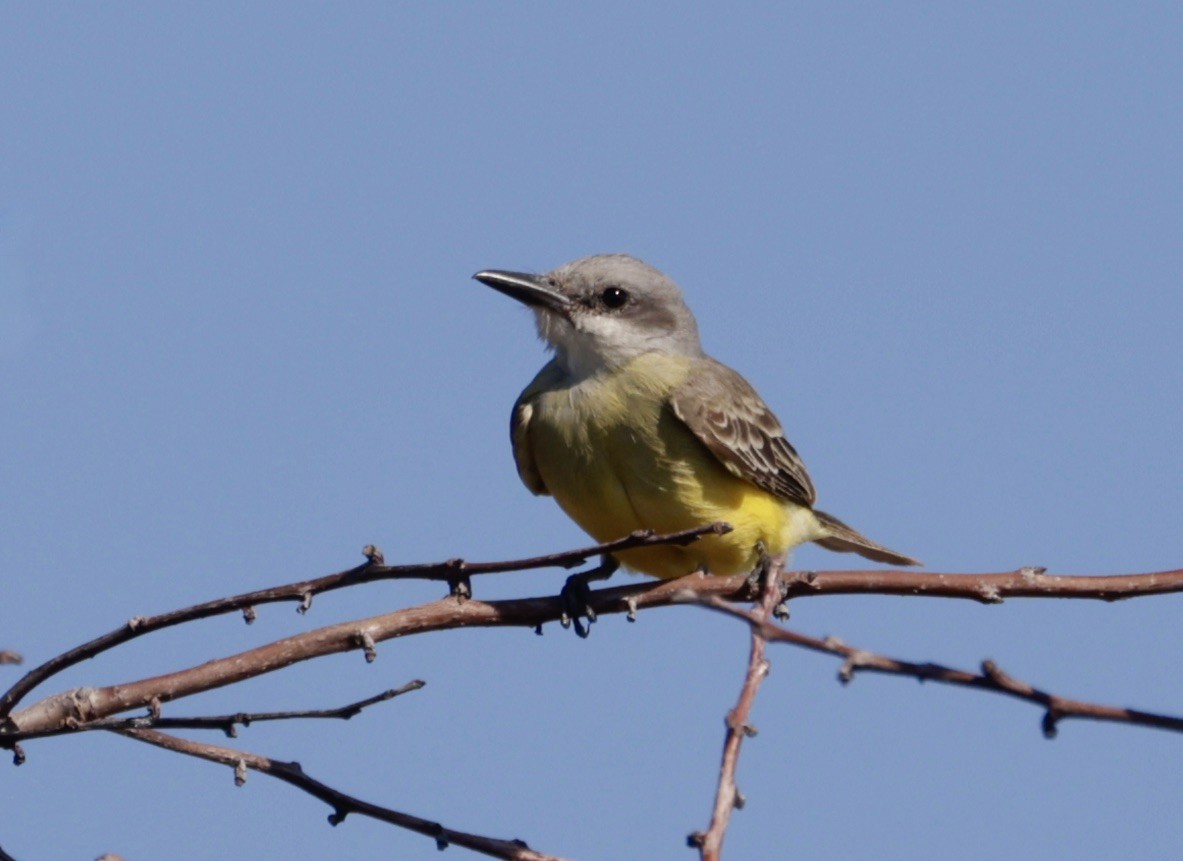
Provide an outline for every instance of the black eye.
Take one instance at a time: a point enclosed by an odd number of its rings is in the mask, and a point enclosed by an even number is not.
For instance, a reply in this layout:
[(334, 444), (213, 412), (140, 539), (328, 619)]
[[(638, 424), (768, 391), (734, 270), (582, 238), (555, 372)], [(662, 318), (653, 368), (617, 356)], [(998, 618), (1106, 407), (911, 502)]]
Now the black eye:
[(601, 299), (604, 305), (610, 309), (618, 309), (624, 306), (630, 299), (628, 292), (621, 288), (617, 287), (608, 287), (601, 292)]

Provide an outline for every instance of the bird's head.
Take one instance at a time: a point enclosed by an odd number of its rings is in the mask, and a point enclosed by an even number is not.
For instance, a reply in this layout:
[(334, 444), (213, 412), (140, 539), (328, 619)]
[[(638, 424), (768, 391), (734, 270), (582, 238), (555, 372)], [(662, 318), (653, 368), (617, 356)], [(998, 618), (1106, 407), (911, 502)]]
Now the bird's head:
[(660, 271), (638, 259), (624, 254), (610, 254), (587, 257), (565, 264), (544, 275), (488, 270), (476, 273), (473, 278), (526, 304), (535, 311), (539, 334), (555, 352), (560, 363), (572, 375), (585, 376), (622, 365), (641, 354), (656, 352), (674, 355), (698, 356), (702, 354), (696, 322), (677, 285)]

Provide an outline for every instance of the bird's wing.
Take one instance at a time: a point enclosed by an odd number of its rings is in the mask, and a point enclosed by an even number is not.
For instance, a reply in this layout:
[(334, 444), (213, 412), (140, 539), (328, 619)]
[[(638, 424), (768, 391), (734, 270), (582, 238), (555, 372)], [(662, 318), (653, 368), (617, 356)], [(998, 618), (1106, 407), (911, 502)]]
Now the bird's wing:
[(814, 487), (800, 458), (786, 438), (778, 420), (751, 385), (736, 372), (712, 359), (701, 359), (687, 380), (670, 394), (670, 404), (674, 413), (731, 473), (785, 500), (811, 507), (815, 499)]
[(516, 401), (512, 412), (510, 430), (514, 459), (519, 476), (528, 489), (536, 495), (548, 495), (548, 491), (543, 481), (534, 459), (529, 440), (529, 425), (534, 406), (522, 396)]
[(533, 400), (539, 395), (553, 386), (561, 374), (556, 364), (552, 361), (543, 367), (514, 403), (510, 424), (510, 431), (514, 460), (520, 478), (527, 488), (536, 495), (550, 495), (535, 461), (530, 436), (530, 421), (534, 411)]

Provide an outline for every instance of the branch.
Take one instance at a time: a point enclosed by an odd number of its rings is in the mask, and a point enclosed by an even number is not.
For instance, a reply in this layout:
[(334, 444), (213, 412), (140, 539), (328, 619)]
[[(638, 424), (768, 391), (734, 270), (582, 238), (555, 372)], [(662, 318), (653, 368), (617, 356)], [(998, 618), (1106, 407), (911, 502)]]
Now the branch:
[(995, 604), (1011, 597), (1092, 599), (1114, 601), (1137, 597), (1183, 592), (1183, 569), (1141, 574), (1113, 575), (1048, 575), (1043, 567), (1025, 567), (1014, 571), (1001, 573), (963, 574), (920, 572), (909, 570), (849, 570), (818, 572), (791, 572), (786, 575), (790, 598), (814, 594), (864, 594), (909, 595), (968, 599), (987, 604)]
[[(0, 729), (0, 747), (10, 747), (13, 733), (51, 734), (73, 722), (85, 723), (149, 705), (154, 700), (164, 702), (230, 684), (326, 654), (363, 650), (369, 660), (376, 656), (376, 644), (390, 638), (460, 627), (537, 626), (559, 619), (564, 609), (558, 596), (484, 602), (451, 596), (434, 602), (365, 619), (344, 622), (309, 631), (194, 667), (138, 681), (98, 688), (81, 688), (47, 697), (13, 714)], [(861, 593), (957, 597), (993, 603), (1012, 596), (1111, 599), (1183, 591), (1183, 570), (1139, 575), (1103, 576), (1055, 576), (1040, 574), (1033, 568), (1000, 574), (945, 574), (887, 570), (783, 574), (786, 595), (800, 597), (833, 594)], [(648, 581), (591, 592), (589, 604), (599, 615), (684, 603), (688, 594), (734, 601), (751, 600), (747, 577), (709, 577), (697, 574), (670, 581)]]
[(233, 767), (235, 771), (235, 783), (240, 786), (245, 782), (248, 768), (266, 774), (298, 788), (329, 805), (334, 810), (327, 819), (331, 825), (337, 826), (351, 813), (362, 815), (425, 835), (434, 839), (438, 848), (442, 850), (453, 844), (496, 858), (512, 861), (564, 861), (558, 857), (531, 850), (523, 841), (497, 839), (450, 829), (439, 823), (369, 803), (334, 789), (307, 775), (298, 762), (283, 762), (254, 754), (214, 745), (190, 741), (153, 730), (137, 729), (115, 730), (118, 734), (172, 751)]
[(1042, 690), (1006, 674), (991, 660), (982, 661), (980, 674), (932, 663), (913, 663), (847, 645), (835, 637), (818, 639), (779, 626), (756, 614), (712, 597), (697, 602), (709, 608), (743, 620), (769, 640), (798, 646), (812, 651), (839, 656), (844, 659), (838, 675), (843, 684), (849, 683), (859, 671), (913, 677), (920, 680), (990, 691), (1042, 706), (1045, 710), (1041, 725), (1045, 737), (1055, 738), (1060, 720), (1073, 718), (1129, 724), (1183, 732), (1183, 718), (1065, 698)]
[[(15, 665), (20, 665), (23, 661), (22, 656), (17, 652), (10, 650), (0, 650), (0, 665), (8, 664)], [(4, 850), (0, 849), (0, 853)], [(1, 857), (0, 861), (4, 861)]]
[[(371, 547), (367, 564), (329, 576), (217, 600), (157, 616), (131, 620), (127, 625), (57, 656), (26, 674), (0, 700), (0, 745), (19, 752), (18, 740), (100, 727), (176, 751), (236, 766), (238, 773), (252, 767), (304, 789), (334, 807), (333, 824), (354, 811), (500, 858), (551, 860), (518, 843), (449, 831), (439, 824), (372, 805), (340, 793), (304, 775), (298, 765), (177, 738), (145, 727), (219, 728), (231, 734), (236, 723), (299, 717), (347, 717), (341, 712), (373, 703), (377, 697), (336, 710), (186, 718), (160, 718), (159, 704), (268, 673), (321, 655), (358, 650), (370, 661), (377, 656), (377, 643), (391, 638), (453, 628), (507, 626), (534, 628), (561, 617), (564, 605), (556, 596), (489, 602), (466, 599), (469, 576), (582, 563), (592, 556), (638, 546), (688, 542), (703, 534), (726, 530), (719, 524), (666, 536), (639, 533), (609, 544), (510, 562), (471, 563), (455, 560), (429, 565), (387, 566)], [(845, 594), (923, 595), (997, 603), (1008, 597), (1075, 598), (1113, 600), (1183, 591), (1183, 569), (1146, 574), (1109, 576), (1052, 576), (1037, 568), (990, 574), (951, 574), (888, 570), (779, 573), (778, 582), (766, 577), (759, 610), (745, 611), (726, 602), (752, 600), (751, 582), (744, 576), (721, 578), (692, 575), (676, 581), (638, 582), (591, 593), (590, 606), (600, 615), (682, 603), (690, 599), (744, 619), (751, 627), (751, 649), (747, 674), (736, 705), (730, 713), (713, 815), (707, 832), (691, 837), (704, 861), (718, 858), (731, 811), (743, 803), (734, 781), (742, 738), (754, 733), (748, 721), (757, 689), (767, 671), (766, 642), (787, 642), (845, 659), (840, 675), (847, 682), (861, 669), (990, 690), (1043, 706), (1045, 733), (1054, 734), (1058, 721), (1070, 717), (1129, 723), (1183, 732), (1183, 719), (1065, 699), (1010, 677), (987, 661), (978, 674), (932, 664), (913, 664), (846, 646), (836, 639), (818, 640), (774, 625), (768, 617), (774, 598)], [(297, 600), (301, 612), (308, 609), (314, 594), (388, 578), (447, 581), (453, 594), (438, 601), (369, 618), (322, 627), (194, 667), (124, 684), (71, 690), (45, 698), (17, 712), (12, 710), (23, 697), (57, 672), (136, 637), (174, 625), (229, 612), (243, 612), (249, 622), (257, 604)], [(153, 710), (149, 718), (114, 718), (125, 711), (146, 706)]]
[(13, 744), (32, 739), (55, 735), (98, 730), (163, 729), (220, 729), (228, 738), (237, 738), (237, 725), (246, 726), (256, 722), (301, 719), (350, 719), (368, 707), (424, 687), (426, 683), (421, 680), (414, 680), (398, 688), (386, 690), (374, 696), (336, 708), (326, 709), (249, 713), (241, 712), (230, 715), (182, 717), (162, 717), (159, 712), (159, 703), (149, 703), (149, 715), (127, 718), (105, 718), (83, 723), (68, 722), (64, 728), (42, 733), (15, 733), (5, 736), (5, 740)]
[(560, 553), (503, 562), (468, 563), (456, 558), (440, 563), (394, 566), (383, 565), (381, 551), (372, 546), (365, 547), (368, 562), (360, 566), (330, 575), (206, 602), (156, 616), (134, 617), (122, 626), (54, 657), (30, 671), (0, 697), (0, 724), (5, 720), (24, 696), (47, 679), (74, 665), (147, 633), (200, 619), (241, 611), (248, 624), (255, 620), (254, 606), (291, 600), (299, 602), (298, 612), (309, 610), (314, 595), (364, 583), (394, 579), (419, 579), (445, 581), (453, 585), (453, 590), (466, 596), (472, 593), (466, 583), (470, 576), (559, 566), (572, 567), (585, 563), (589, 557), (639, 547), (689, 543), (706, 534), (724, 534), (732, 528), (724, 523), (715, 523), (665, 535), (656, 535), (651, 531), (638, 531), (615, 541)]
[[(534, 628), (560, 618), (565, 608), (559, 596), (484, 602), (450, 596), (433, 602), (364, 619), (344, 622), (301, 633), (233, 655), (163, 675), (108, 686), (79, 688), (49, 696), (9, 716), (7, 724), (0, 728), (0, 746), (12, 746), (8, 740), (18, 734), (48, 735), (67, 730), (71, 723), (87, 723), (131, 710), (188, 696), (235, 683), (324, 655), (362, 649), (368, 660), (377, 656), (376, 643), (397, 637), (455, 628), (514, 626)], [(740, 600), (750, 592), (746, 578), (714, 578), (693, 575), (673, 581), (653, 581), (591, 592), (590, 606), (599, 613), (635, 612), (638, 608), (676, 604), (676, 596), (689, 589)]]
[[(766, 639), (763, 625), (753, 624), (751, 628), (751, 642), (748, 667), (736, 706), (728, 713), (722, 761), (711, 820), (706, 832), (695, 832), (688, 836), (688, 845), (698, 848), (702, 861), (718, 861), (732, 811), (743, 806), (744, 800), (737, 787), (735, 777), (743, 738), (756, 735), (756, 730), (750, 723), (750, 716), (757, 692), (770, 667), (765, 657)], [(774, 613), (784, 596), (780, 581), (783, 558), (771, 559), (765, 557), (755, 573), (759, 575), (761, 590), (760, 603), (751, 612), (752, 618), (765, 621)]]

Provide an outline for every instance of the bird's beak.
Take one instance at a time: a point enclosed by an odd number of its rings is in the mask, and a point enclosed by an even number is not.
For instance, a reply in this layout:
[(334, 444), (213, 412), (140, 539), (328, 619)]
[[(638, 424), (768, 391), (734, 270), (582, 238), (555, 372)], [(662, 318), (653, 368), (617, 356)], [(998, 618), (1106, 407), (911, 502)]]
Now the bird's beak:
[(474, 274), (474, 279), (533, 308), (539, 308), (553, 311), (566, 316), (571, 304), (570, 299), (555, 289), (541, 276), (531, 274), (496, 270), (486, 270)]

